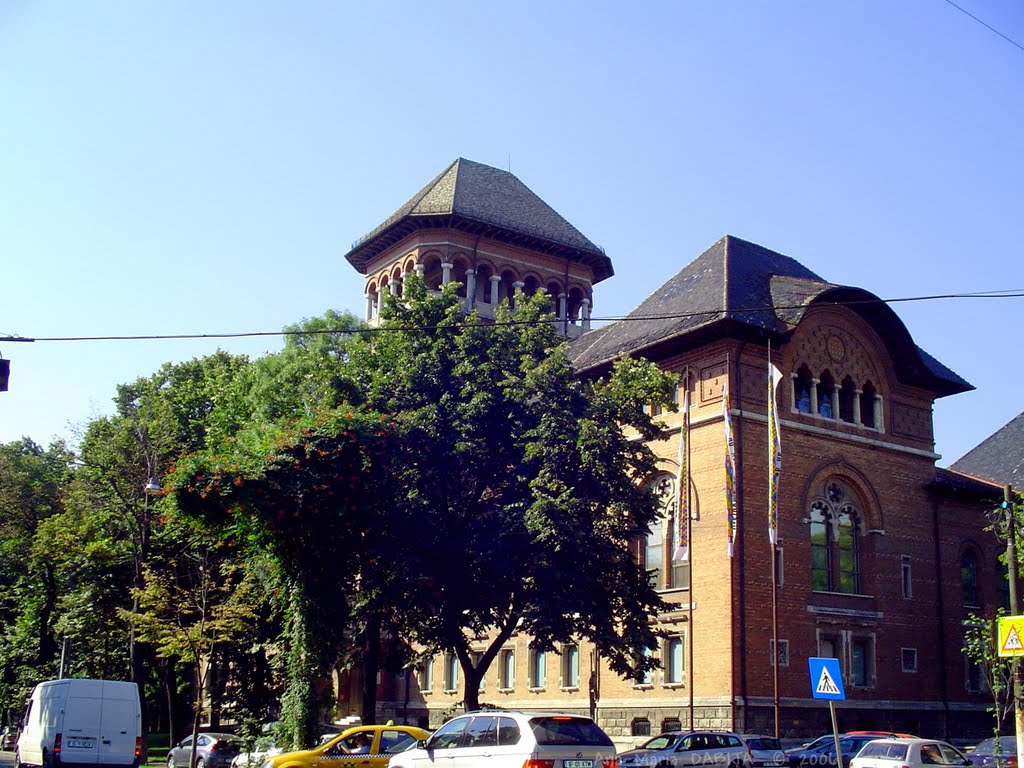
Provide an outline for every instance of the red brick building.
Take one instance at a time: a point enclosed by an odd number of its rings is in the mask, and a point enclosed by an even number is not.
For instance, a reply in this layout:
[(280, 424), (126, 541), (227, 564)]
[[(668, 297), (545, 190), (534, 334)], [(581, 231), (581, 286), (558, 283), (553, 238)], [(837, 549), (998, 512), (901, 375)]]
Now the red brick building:
[[(934, 466), (933, 401), (971, 389), (971, 385), (919, 348), (892, 308), (864, 289), (831, 284), (789, 257), (728, 235), (712, 245), (621, 321), (591, 329), (594, 285), (613, 274), (609, 258), (510, 173), (459, 159), (353, 248), (346, 257), (366, 278), (367, 321), (375, 322), (383, 290), (400, 293), (403, 276), (418, 270), (432, 287), (453, 280), (462, 283), (467, 305), (487, 313), (516, 290), (548, 292), (581, 377), (599, 376), (622, 354), (643, 356), (680, 375), (679, 412), (662, 414), (670, 439), (655, 445), (664, 472), (648, 480), (664, 493), (664, 520), (637, 549), (672, 609), (653, 619), (666, 632), (659, 669), (643, 680), (623, 680), (609, 671), (586, 642), (569, 645), (559, 654), (535, 654), (526, 636), (513, 638), (484, 678), (482, 700), (498, 706), (590, 711), (619, 742), (674, 727), (711, 727), (757, 732), (810, 735), (830, 728), (827, 706), (811, 697), (807, 657), (832, 655), (840, 660), (848, 698), (837, 705), (841, 729), (882, 728), (939, 736), (983, 735), (992, 730), (983, 680), (961, 652), (965, 618), (1004, 603), (1007, 583), (985, 515), (1002, 496), (1001, 486)], [(381, 680), (381, 716), (437, 724), (461, 698), (454, 659), (437, 657), (415, 676)], [(768, 357), (783, 375), (775, 396), (781, 442), (774, 591), (768, 525), (769, 474)], [(735, 518), (730, 526), (725, 477), (727, 419), (734, 439)], [(681, 524), (689, 520), (689, 558), (673, 561)]]

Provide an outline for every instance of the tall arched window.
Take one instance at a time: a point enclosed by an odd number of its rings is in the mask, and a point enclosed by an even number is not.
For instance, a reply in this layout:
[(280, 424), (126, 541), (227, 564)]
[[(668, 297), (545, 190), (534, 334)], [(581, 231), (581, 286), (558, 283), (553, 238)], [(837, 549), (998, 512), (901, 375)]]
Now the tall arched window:
[(961, 559), (961, 580), (963, 600), (963, 605), (975, 607), (980, 605), (978, 591), (978, 559), (976, 553), (972, 550), (968, 549), (963, 552)]
[(689, 588), (689, 561), (677, 561), (673, 559), (673, 554), (679, 541), (680, 533), (680, 522), (678, 512), (677, 480), (671, 475), (663, 474), (655, 478), (648, 486), (658, 499), (659, 515), (651, 525), (643, 546), (643, 567), (649, 572), (652, 586), (656, 589), (682, 589)]
[(831, 374), (826, 370), (821, 376), (817, 388), (817, 401), (818, 415), (824, 418), (831, 419), (835, 418), (833, 397), (835, 390), (835, 383)]
[(840, 480), (832, 478), (824, 483), (811, 501), (810, 524), (812, 579), (812, 590), (851, 593), (861, 593), (860, 555), (860, 543), (862, 527), (862, 516), (857, 498), (852, 489)]
[(796, 377), (794, 379), (794, 410), (800, 413), (811, 414), (811, 389), (813, 385), (812, 377), (810, 371), (805, 364), (798, 369)]

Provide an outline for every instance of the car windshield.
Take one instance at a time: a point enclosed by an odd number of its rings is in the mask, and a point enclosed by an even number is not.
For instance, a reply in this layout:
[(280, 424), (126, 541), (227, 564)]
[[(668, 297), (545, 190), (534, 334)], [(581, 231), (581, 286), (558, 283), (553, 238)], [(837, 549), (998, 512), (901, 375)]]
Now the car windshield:
[(663, 750), (675, 746), (682, 738), (680, 734), (661, 734), (640, 745), (639, 749), (658, 750)]
[(564, 745), (613, 746), (613, 742), (593, 721), (586, 718), (572, 717), (536, 717), (531, 719), (529, 724), (539, 745)]
[(882, 741), (872, 741), (865, 745), (857, 757), (867, 757), (884, 758), (896, 760), (906, 760), (908, 749), (908, 744)]
[(757, 737), (746, 739), (748, 745), (751, 749), (758, 750), (781, 750), (781, 744), (778, 739), (770, 737)]

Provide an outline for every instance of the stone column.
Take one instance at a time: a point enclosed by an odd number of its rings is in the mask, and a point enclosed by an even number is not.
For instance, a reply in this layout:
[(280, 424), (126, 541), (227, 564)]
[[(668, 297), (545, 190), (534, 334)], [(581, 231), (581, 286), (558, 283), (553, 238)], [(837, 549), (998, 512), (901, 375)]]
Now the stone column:
[(798, 409), (796, 387), (797, 374), (795, 372), (791, 372), (789, 376), (790, 380), (791, 408), (791, 413), (797, 413)]
[(810, 394), (811, 410), (811, 414), (816, 417), (819, 416), (818, 409), (818, 385), (821, 381), (817, 378), (812, 378), (811, 381)]
[(466, 269), (466, 312), (472, 311), (475, 304), (476, 282), (476, 273), (474, 269)]
[(374, 316), (374, 296), (370, 293), (365, 293), (365, 299), (366, 303), (365, 308), (365, 321), (370, 322)]
[(585, 332), (591, 330), (591, 314), (590, 299), (582, 299), (581, 308), (583, 324), (583, 331)]
[(442, 286), (446, 285), (450, 282), (451, 278), (451, 271), (453, 267), (453, 263), (442, 262)]
[(880, 393), (875, 395), (874, 405), (875, 427), (880, 433), (884, 433), (883, 408), (882, 397)]
[(859, 389), (855, 389), (853, 405), (853, 417), (854, 423), (860, 426), (863, 426), (861, 411), (861, 397), (864, 391), (858, 388)]
[(499, 286), (501, 278), (499, 275), (493, 275), (489, 278), (490, 284), (490, 297), (489, 302), (492, 307), (496, 307), (499, 302)]
[(425, 273), (425, 264), (417, 263), (414, 267), (414, 272), (422, 278)]
[(558, 319), (562, 321), (567, 320), (567, 294), (563, 292), (558, 294)]
[(400, 296), (399, 288), (401, 283), (397, 278), (393, 278), (389, 283), (390, 292), (394, 296)]
[(511, 302), (515, 309), (515, 294), (523, 289), (525, 285), (525, 283), (521, 281), (514, 281), (512, 285), (513, 291)]
[(831, 394), (832, 407), (833, 419), (838, 422), (840, 419), (839, 403), (840, 399), (839, 394), (839, 387), (834, 384)]

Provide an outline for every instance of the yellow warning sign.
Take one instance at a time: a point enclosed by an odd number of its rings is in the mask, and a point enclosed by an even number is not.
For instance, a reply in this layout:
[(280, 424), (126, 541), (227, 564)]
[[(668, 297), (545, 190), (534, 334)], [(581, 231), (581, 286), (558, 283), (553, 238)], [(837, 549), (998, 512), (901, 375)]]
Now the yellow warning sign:
[(998, 653), (999, 657), (1016, 656), (1024, 656), (1024, 616), (1009, 616), (999, 618), (998, 625)]

